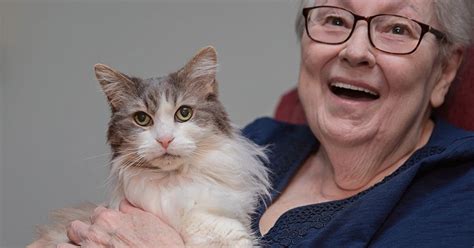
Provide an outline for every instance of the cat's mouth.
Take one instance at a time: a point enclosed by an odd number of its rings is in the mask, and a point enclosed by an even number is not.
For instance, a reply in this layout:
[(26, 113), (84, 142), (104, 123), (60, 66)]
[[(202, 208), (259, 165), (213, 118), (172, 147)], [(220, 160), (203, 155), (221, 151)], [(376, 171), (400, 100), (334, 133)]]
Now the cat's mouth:
[(183, 158), (181, 156), (168, 153), (166, 153), (151, 160), (150, 160), (148, 168), (153, 169), (159, 169), (167, 171), (175, 170), (179, 169), (182, 165), (183, 163), (181, 158)]
[(162, 156), (158, 157), (158, 159), (167, 160), (172, 160), (176, 159), (181, 158), (181, 156), (167, 153), (163, 154)]

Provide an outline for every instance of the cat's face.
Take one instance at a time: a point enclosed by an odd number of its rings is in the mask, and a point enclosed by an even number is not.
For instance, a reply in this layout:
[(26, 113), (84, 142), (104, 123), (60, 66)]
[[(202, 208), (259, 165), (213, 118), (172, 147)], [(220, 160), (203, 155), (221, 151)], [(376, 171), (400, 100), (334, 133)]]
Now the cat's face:
[(227, 116), (222, 105), (217, 98), (217, 87), (215, 78), (216, 62), (216, 56), (214, 48), (204, 48), (189, 63), (177, 72), (164, 77), (147, 79), (132, 78), (103, 65), (96, 65), (96, 75), (109, 101), (112, 111), (112, 116), (109, 126), (108, 139), (115, 156), (121, 156), (125, 158), (124, 166), (130, 166), (154, 169), (158, 168), (166, 171), (179, 169), (183, 164), (189, 162), (212, 145), (212, 140), (220, 135), (230, 135), (231, 129)]

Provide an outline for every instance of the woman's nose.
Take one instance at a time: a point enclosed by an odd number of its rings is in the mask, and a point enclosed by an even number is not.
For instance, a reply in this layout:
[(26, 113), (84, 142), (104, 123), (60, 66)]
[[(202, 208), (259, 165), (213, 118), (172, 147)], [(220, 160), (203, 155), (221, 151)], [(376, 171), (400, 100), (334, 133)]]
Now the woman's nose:
[(369, 40), (367, 23), (362, 21), (362, 22), (357, 23), (349, 40), (348, 40), (342, 45), (344, 46), (339, 55), (340, 58), (352, 66), (367, 66), (371, 67), (375, 65), (375, 57), (373, 53), (375, 48), (373, 48)]

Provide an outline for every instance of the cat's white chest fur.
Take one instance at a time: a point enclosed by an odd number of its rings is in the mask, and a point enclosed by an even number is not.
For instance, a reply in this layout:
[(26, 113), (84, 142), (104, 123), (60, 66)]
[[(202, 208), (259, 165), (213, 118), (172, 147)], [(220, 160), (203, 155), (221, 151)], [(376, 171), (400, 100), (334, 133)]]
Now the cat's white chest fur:
[[(243, 138), (237, 136), (232, 139), (222, 139), (210, 150), (197, 157), (192, 163), (186, 165), (178, 171), (166, 172), (158, 170), (154, 171), (146, 168), (129, 168), (121, 170), (120, 160), (116, 160), (112, 170), (112, 176), (116, 178), (116, 188), (111, 205), (116, 207), (124, 197), (133, 204), (160, 217), (166, 222), (182, 233), (189, 234), (187, 243), (202, 244), (210, 244), (206, 237), (210, 234), (219, 236), (219, 238), (211, 237), (211, 242), (226, 242), (230, 245), (238, 244), (247, 246), (254, 239), (251, 235), (249, 216), (257, 201), (256, 196), (265, 194), (267, 186), (261, 183), (259, 176), (265, 176), (262, 162), (257, 155), (261, 155), (263, 151)], [(226, 243), (216, 243), (216, 246), (225, 246)]]
[[(196, 198), (192, 197), (196, 187), (195, 183), (190, 179), (182, 176), (170, 173), (156, 173), (143, 171), (139, 171), (136, 175), (125, 175), (123, 184), (124, 196), (134, 205), (163, 218), (167, 222), (177, 227), (183, 216), (187, 212), (196, 204)], [(130, 173), (130, 171), (124, 173)]]
[(183, 222), (183, 218), (193, 209), (199, 208), (206, 209), (210, 207), (214, 208), (214, 211), (220, 211), (222, 215), (238, 217), (240, 211), (233, 212), (232, 210), (236, 208), (236, 204), (244, 207), (239, 198), (245, 197), (241, 194), (234, 194), (226, 193), (226, 189), (198, 178), (194, 180), (186, 176), (180, 175), (173, 173), (152, 173), (143, 171), (134, 175), (124, 176), (128, 178), (123, 182), (124, 193), (124, 197), (134, 205), (154, 214), (160, 217), (175, 228), (180, 229)]

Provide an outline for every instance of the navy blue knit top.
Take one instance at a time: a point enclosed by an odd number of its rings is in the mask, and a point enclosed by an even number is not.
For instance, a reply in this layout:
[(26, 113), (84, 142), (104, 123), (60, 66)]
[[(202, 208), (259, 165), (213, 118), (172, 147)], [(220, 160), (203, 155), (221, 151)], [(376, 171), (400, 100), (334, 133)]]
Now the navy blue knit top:
[[(341, 200), (298, 207), (285, 212), (270, 230), (261, 238), (263, 247), (465, 247), (470, 248), (474, 247), (474, 133), (455, 128), (437, 119), (435, 128), (427, 145), (417, 151), (395, 172), (376, 185), (354, 196)], [(269, 118), (262, 118), (253, 122), (243, 130), (244, 135), (260, 145), (270, 145), (269, 150), (271, 177), (273, 186), (272, 199), (276, 199), (286, 186), (299, 167), (310, 154), (318, 148), (319, 144), (307, 126), (282, 123)], [(260, 235), (258, 225), (260, 218), (265, 210), (263, 201), (253, 219), (253, 230)], [(271, 205), (271, 200), (265, 204)]]

